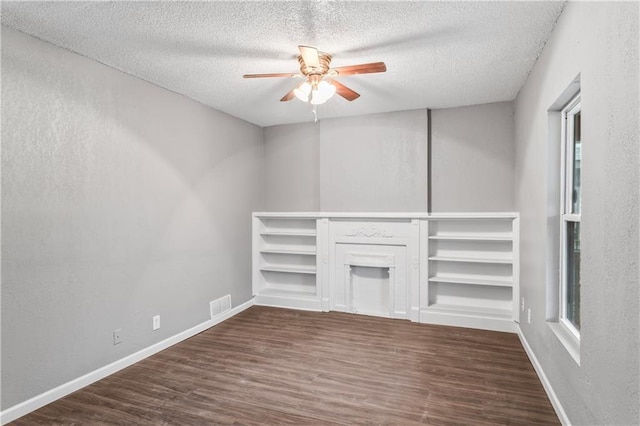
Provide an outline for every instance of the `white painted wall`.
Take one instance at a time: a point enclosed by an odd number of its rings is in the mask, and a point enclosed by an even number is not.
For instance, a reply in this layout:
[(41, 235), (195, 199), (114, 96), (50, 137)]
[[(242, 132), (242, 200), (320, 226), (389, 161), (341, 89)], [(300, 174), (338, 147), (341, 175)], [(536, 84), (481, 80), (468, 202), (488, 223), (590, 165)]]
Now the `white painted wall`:
[[(638, 262), (639, 240), (639, 66), (638, 25), (640, 5), (636, 2), (569, 2), (559, 19), (556, 28), (516, 100), (515, 203), (521, 214), (521, 293), (532, 312), (532, 324), (527, 324), (526, 315), (521, 317), (522, 332), (532, 348), (571, 422), (576, 425), (597, 424), (640, 424), (640, 383)], [(547, 162), (557, 156), (548, 149), (548, 109), (579, 73), (581, 77), (583, 130), (582, 300), (581, 365), (577, 365), (545, 322), (546, 298), (550, 297), (546, 288), (546, 255), (554, 241), (546, 241), (547, 222), (557, 215), (556, 209), (548, 210)]]
[[(2, 409), (7, 408), (209, 319), (209, 301), (230, 293), (234, 307), (251, 298), (251, 211), (262, 210), (262, 129), (145, 82), (26, 35), (2, 27)], [(112, 330), (122, 328), (123, 344), (112, 345)], [(160, 313), (162, 328), (152, 333), (152, 316)]]
[(432, 110), (432, 146), (431, 153), (432, 159), (431, 182), (432, 212), (489, 212), (514, 211), (513, 175), (514, 171), (514, 111), (512, 102), (495, 103), (455, 108)]
[(319, 182), (319, 123), (304, 123), (303, 124), (283, 125), (268, 127), (264, 129), (264, 178), (265, 210), (270, 211), (320, 211)]

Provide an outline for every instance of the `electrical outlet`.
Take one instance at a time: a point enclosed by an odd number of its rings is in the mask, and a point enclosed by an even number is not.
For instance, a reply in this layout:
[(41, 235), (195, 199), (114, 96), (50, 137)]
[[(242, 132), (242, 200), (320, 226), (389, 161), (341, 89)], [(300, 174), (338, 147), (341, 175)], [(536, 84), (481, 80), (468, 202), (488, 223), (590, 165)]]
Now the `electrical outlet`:
[(218, 299), (214, 301), (210, 301), (210, 318), (212, 319), (218, 315), (222, 312), (220, 299)]
[(122, 338), (121, 334), (122, 330), (121, 329), (117, 329), (113, 331), (113, 344), (116, 345), (121, 343), (122, 342)]
[(528, 309), (527, 312), (527, 318), (528, 324), (531, 324), (531, 309)]
[(524, 312), (525, 308), (525, 299), (526, 298), (522, 297), (521, 302), (521, 311)]
[(160, 327), (160, 315), (157, 315), (153, 317), (153, 330), (158, 330)]
[(221, 308), (221, 312), (225, 312), (230, 310), (231, 308), (231, 299), (230, 295), (225, 295), (227, 296), (222, 297), (220, 302)]

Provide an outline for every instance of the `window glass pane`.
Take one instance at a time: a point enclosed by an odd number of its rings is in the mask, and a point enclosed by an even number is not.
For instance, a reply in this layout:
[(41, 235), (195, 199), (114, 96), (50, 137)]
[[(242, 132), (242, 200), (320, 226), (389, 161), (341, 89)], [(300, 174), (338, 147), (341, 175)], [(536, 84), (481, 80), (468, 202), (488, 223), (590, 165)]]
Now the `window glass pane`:
[(572, 169), (573, 176), (572, 183), (573, 181), (572, 196), (572, 213), (576, 214), (580, 214), (581, 210), (581, 158), (582, 154), (581, 135), (581, 113), (579, 110), (573, 117), (574, 124), (573, 129), (573, 171)]
[(580, 222), (567, 222), (567, 243), (566, 288), (565, 311), (567, 320), (571, 322), (579, 331), (580, 328), (580, 258), (581, 254), (580, 243)]

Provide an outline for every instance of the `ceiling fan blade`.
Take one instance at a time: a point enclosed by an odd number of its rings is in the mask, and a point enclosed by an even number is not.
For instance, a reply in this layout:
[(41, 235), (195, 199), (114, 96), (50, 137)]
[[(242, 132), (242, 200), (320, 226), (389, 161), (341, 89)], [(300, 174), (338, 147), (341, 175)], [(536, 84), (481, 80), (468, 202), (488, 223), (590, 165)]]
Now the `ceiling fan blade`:
[(386, 66), (384, 62), (374, 62), (376, 63), (371, 63), (355, 65), (334, 68), (329, 72), (336, 72), (340, 76), (354, 75), (358, 74), (375, 73), (386, 72)]
[(300, 45), (298, 47), (301, 55), (303, 59), (304, 63), (307, 67), (320, 67), (318, 51), (315, 47)]
[(351, 89), (335, 80), (332, 80), (331, 83), (332, 84), (336, 87), (336, 93), (344, 98), (349, 101), (353, 101), (359, 97), (361, 95)]
[(296, 89), (293, 89), (290, 91), (281, 98), (280, 101), (283, 102), (289, 101), (295, 98), (295, 95), (294, 90)]

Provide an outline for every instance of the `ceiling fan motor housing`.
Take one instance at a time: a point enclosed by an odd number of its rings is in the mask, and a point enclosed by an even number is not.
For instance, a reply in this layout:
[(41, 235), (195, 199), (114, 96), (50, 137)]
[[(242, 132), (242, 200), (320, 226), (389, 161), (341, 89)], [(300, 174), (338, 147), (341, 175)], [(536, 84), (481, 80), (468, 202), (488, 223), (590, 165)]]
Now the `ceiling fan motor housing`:
[(318, 51), (318, 65), (305, 63), (304, 59), (301, 54), (298, 57), (298, 61), (300, 65), (300, 70), (302, 74), (308, 77), (312, 75), (318, 75), (322, 76), (328, 72), (330, 67), (330, 63), (332, 59), (331, 55), (324, 52)]

